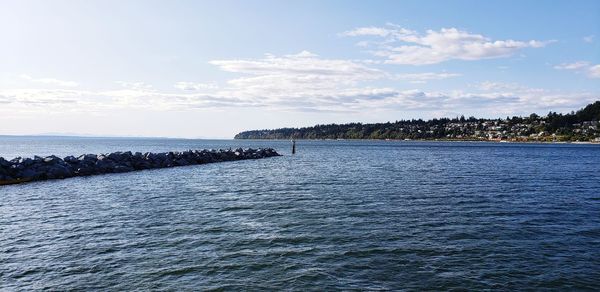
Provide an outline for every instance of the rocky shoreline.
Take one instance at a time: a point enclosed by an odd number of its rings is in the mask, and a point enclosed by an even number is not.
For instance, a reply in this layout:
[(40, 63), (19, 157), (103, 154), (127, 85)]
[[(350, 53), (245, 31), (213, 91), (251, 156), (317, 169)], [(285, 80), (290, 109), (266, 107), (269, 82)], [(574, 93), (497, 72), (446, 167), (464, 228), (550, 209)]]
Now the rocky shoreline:
[(133, 171), (210, 163), (282, 156), (272, 148), (246, 149), (239, 148), (234, 150), (191, 150), (182, 152), (148, 153), (117, 152), (106, 154), (85, 154), (78, 157), (68, 156), (62, 159), (54, 155), (45, 157), (24, 158), (18, 157), (8, 161), (0, 156), (0, 185), (15, 184), (32, 181), (55, 179), (60, 179), (79, 176), (86, 176), (100, 174), (128, 172)]

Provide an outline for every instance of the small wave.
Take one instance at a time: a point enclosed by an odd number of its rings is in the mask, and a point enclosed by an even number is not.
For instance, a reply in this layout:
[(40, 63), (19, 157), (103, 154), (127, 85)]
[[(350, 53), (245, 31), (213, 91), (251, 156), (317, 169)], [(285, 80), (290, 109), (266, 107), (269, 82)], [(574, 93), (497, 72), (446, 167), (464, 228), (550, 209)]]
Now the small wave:
[(218, 212), (228, 212), (235, 211), (246, 210), (250, 210), (254, 208), (253, 206), (230, 206), (223, 208), (217, 211)]

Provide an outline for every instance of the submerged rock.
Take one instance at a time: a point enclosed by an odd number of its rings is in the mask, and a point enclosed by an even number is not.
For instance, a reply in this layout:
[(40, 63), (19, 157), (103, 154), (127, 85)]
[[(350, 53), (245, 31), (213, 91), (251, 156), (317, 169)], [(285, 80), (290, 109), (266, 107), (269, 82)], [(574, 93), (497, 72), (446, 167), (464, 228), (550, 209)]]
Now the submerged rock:
[(0, 156), (0, 185), (19, 183), (38, 180), (59, 179), (77, 176), (85, 176), (99, 174), (128, 172), (137, 170), (192, 165), (208, 163), (249, 159), (256, 159), (280, 156), (273, 148), (247, 149), (238, 148), (234, 150), (190, 150), (182, 152), (150, 153), (117, 152), (106, 154), (85, 154), (78, 157), (68, 156), (63, 159), (53, 155), (45, 157), (24, 158), (18, 157), (8, 161)]

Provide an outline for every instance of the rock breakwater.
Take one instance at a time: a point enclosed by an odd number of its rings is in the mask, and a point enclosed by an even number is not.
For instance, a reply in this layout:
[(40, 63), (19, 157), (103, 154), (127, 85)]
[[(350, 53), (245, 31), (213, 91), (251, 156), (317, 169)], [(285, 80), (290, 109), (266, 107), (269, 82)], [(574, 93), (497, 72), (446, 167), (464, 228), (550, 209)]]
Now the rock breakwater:
[(238, 160), (266, 158), (280, 155), (273, 148), (247, 149), (238, 148), (234, 150), (192, 150), (181, 152), (151, 153), (131, 152), (116, 152), (108, 154), (85, 154), (78, 157), (72, 156), (61, 158), (53, 155), (45, 157), (24, 158), (18, 157), (8, 161), (0, 156), (0, 185), (13, 184), (39, 180), (60, 179), (78, 176), (86, 176), (100, 174), (128, 172), (138, 170), (162, 168)]

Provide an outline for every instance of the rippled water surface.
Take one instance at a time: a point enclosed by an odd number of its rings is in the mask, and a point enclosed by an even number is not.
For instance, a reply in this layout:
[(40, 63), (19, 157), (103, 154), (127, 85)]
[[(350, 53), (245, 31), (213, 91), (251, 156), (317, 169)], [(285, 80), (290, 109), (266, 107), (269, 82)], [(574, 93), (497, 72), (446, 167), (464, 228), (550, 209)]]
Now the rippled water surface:
[(559, 290), (600, 289), (600, 145), (575, 145), (359, 141), (298, 141), (298, 155), (291, 156), (289, 141), (51, 138), (0, 137), (0, 156), (64, 155), (118, 151), (165, 151), (190, 149), (271, 146), (286, 156), (257, 160), (241, 161), (29, 183), (24, 185), (0, 186), (0, 290), (48, 289), (53, 290), (177, 290), (208, 289), (243, 290), (303, 290), (494, 289), (554, 288)]

